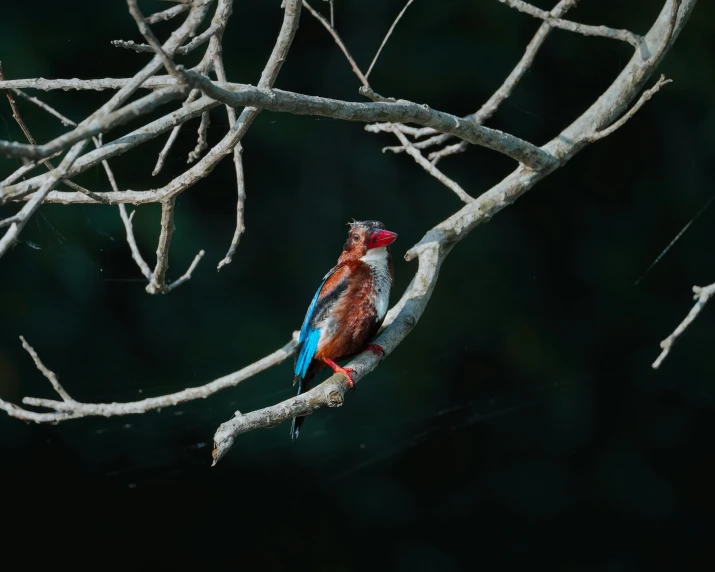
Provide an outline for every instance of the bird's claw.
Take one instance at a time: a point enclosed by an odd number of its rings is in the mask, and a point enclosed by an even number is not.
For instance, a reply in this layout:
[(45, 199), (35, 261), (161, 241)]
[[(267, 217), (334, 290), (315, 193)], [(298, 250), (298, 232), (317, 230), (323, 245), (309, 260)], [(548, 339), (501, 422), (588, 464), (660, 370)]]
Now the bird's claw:
[(341, 373), (345, 376), (347, 380), (351, 390), (354, 391), (356, 390), (356, 385), (353, 379), (351, 374), (355, 372), (356, 371), (351, 368), (341, 368), (340, 374)]
[(374, 344), (369, 344), (365, 349), (365, 351), (369, 350), (376, 354), (379, 358), (382, 358), (385, 354), (385, 350), (380, 345)]

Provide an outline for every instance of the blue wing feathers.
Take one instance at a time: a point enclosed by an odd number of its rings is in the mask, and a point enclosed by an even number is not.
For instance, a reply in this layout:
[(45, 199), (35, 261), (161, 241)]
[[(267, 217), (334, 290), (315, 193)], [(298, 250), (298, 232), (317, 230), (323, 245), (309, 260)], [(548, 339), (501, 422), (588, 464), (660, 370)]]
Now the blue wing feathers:
[(319, 329), (308, 328), (303, 342), (296, 360), (294, 371), (295, 375), (301, 378), (305, 377), (305, 375), (312, 359), (316, 353), (321, 333)]
[(325, 276), (316, 292), (306, 313), (299, 336), (298, 351), (294, 367), (294, 374), (300, 378), (305, 377), (308, 368), (317, 351), (322, 329), (315, 327), (316, 324), (321, 322), (325, 314), (343, 292), (347, 284), (344, 280), (333, 287), (329, 293), (321, 298), (321, 293), (326, 282), (341, 266), (336, 266)]
[(317, 290), (306, 313), (301, 329), (298, 342), (299, 346), (298, 352), (294, 367), (294, 374), (299, 377), (303, 378), (311, 361), (317, 350), (317, 347), (320, 336), (320, 330), (310, 327), (310, 323), (312, 318), (322, 289), (325, 282), (333, 273), (335, 269), (332, 269), (324, 278)]

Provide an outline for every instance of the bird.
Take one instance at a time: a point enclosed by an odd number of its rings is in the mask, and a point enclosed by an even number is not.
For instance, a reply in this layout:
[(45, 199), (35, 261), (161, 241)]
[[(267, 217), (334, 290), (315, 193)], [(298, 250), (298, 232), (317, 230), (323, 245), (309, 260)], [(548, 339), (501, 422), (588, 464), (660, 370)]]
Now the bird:
[[(353, 370), (339, 366), (336, 362), (370, 349), (379, 356), (384, 355), (384, 349), (378, 345), (369, 343), (381, 327), (387, 312), (394, 273), (389, 245), (396, 240), (398, 234), (385, 229), (382, 222), (373, 220), (349, 222), (348, 236), (336, 265), (325, 275), (307, 310), (300, 332), (295, 356), (293, 385), (298, 385), (298, 395), (309, 390), (315, 374), (326, 367), (346, 377), (350, 386), (354, 389)], [(293, 441), (297, 440), (305, 417), (300, 416), (293, 419), (290, 433)]]

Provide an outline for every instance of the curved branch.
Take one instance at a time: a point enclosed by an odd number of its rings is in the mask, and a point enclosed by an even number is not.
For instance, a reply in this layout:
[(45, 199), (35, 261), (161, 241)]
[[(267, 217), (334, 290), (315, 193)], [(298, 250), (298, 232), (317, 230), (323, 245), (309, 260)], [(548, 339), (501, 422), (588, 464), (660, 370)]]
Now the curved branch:
[(544, 21), (554, 27), (573, 32), (586, 36), (602, 37), (622, 41), (630, 44), (635, 48), (642, 48), (643, 38), (627, 30), (610, 28), (605, 26), (594, 26), (577, 23), (559, 18), (555, 17), (548, 12), (540, 9), (521, 0), (497, 0), (510, 7)]
[[(532, 171), (521, 166), (494, 187), (428, 232), (405, 256), (408, 261), (418, 256), (420, 264), (416, 275), (402, 299), (387, 315), (395, 319), (375, 341), (389, 354), (410, 332), (423, 312), (436, 283), (439, 268), (452, 247), (477, 226), (490, 220), (493, 215), (512, 203), (548, 175), (550, 171)], [(544, 147), (560, 159), (562, 165), (588, 144), (588, 137), (613, 121), (636, 96), (667, 50), (671, 46), (694, 8), (696, 0), (668, 0), (645, 39), (652, 49), (648, 58), (642, 51), (636, 52), (617, 78), (592, 106), (571, 125)], [(219, 426), (214, 438), (213, 465), (217, 463), (228, 451), (238, 435), (254, 429), (271, 427), (298, 415), (307, 415), (324, 406), (339, 406), (343, 402), (347, 383), (341, 374), (336, 374), (310, 391), (277, 404), (248, 414), (237, 412), (233, 418)], [(358, 381), (378, 365), (378, 358), (371, 352), (365, 352), (345, 366), (355, 370), (353, 380)]]
[[(234, 148), (254, 119), (259, 109), (302, 115), (315, 115), (350, 121), (372, 122), (376, 121), (409, 122), (429, 126), (507, 155), (534, 170), (553, 169), (559, 163), (547, 150), (509, 134), (481, 126), (473, 122), (405, 100), (393, 102), (349, 102), (279, 90), (240, 84), (212, 82), (207, 76), (177, 67), (208, 95), (113, 142), (106, 143), (103, 148), (84, 155), (68, 175), (73, 176), (103, 160), (122, 153), (221, 103), (235, 107), (248, 106), (226, 136), (190, 169), (161, 189), (134, 193), (125, 197), (102, 193), (106, 202), (156, 202), (181, 192), (209, 173), (215, 164)], [(0, 189), (0, 201), (13, 200), (24, 196), (39, 187), (46, 175), (41, 175), (20, 183)], [(80, 203), (86, 200), (73, 193), (51, 194), (48, 201)]]
[(22, 338), (23, 346), (30, 354), (39, 370), (49, 379), (62, 398), (62, 401), (27, 397), (22, 400), (24, 404), (54, 410), (50, 412), (41, 412), (31, 411), (0, 399), (0, 408), (12, 417), (38, 423), (53, 423), (70, 419), (95, 416), (102, 416), (106, 417), (145, 413), (149, 411), (177, 405), (189, 401), (206, 398), (226, 388), (233, 387), (265, 370), (286, 360), (294, 353), (298, 332), (294, 332), (293, 339), (282, 347), (261, 359), (237, 371), (200, 386), (189, 388), (173, 393), (132, 402), (106, 403), (82, 403), (71, 398), (66, 392), (60, 393), (50, 377), (50, 373), (57, 380), (53, 373), (44, 366), (31, 346)]

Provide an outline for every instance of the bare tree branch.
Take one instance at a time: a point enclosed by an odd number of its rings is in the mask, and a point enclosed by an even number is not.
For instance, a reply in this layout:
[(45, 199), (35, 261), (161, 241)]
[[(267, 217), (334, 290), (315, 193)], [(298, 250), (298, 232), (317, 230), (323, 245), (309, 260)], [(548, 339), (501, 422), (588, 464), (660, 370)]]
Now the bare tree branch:
[[(441, 264), (453, 246), (477, 226), (490, 220), (492, 216), (516, 200), (549, 174), (547, 170), (530, 170), (522, 165), (498, 184), (428, 232), (404, 257), (408, 260), (418, 257), (419, 261), (418, 271), (401, 300), (387, 315), (392, 321), (374, 342), (386, 349), (386, 356), (408, 335), (421, 315), (434, 288)], [(587, 145), (583, 135), (595, 133), (614, 120), (636, 96), (682, 28), (693, 9), (696, 0), (682, 0), (674, 19), (671, 14), (672, 2), (678, 0), (668, 0), (645, 38), (648, 45), (655, 48), (650, 55), (638, 50), (611, 85), (588, 110), (544, 147), (558, 157), (562, 165)], [(219, 426), (214, 437), (213, 465), (227, 453), (237, 436), (251, 430), (273, 426), (297, 416), (307, 415), (324, 406), (341, 406), (348, 384), (341, 374), (336, 374), (307, 392), (272, 406), (246, 414), (237, 411), (233, 418)], [(377, 366), (378, 358), (371, 352), (365, 352), (345, 366), (354, 370), (352, 379), (356, 382)]]
[(44, 145), (19, 144), (0, 140), (0, 153), (8, 157), (20, 157), (35, 160), (39, 160), (64, 150), (79, 142), (102, 133), (105, 133), (114, 128), (153, 111), (159, 107), (184, 95), (181, 90), (171, 87), (158, 90), (114, 112), (99, 117), (92, 121), (87, 120), (72, 131), (62, 135)]
[[(52, 189), (61, 179), (66, 177), (70, 168), (80, 155), (87, 142), (87, 138), (99, 133), (87, 133), (85, 138), (76, 140), (57, 168), (49, 172), (39, 189), (15, 217), (19, 219), (12, 223), (0, 241), (0, 257), (6, 253), (17, 241), (19, 233)], [(91, 131), (92, 124), (101, 123), (109, 117), (118, 118), (112, 113), (115, 108), (125, 103), (144, 81), (155, 73), (161, 65), (160, 58), (155, 55), (153, 59), (102, 106), (76, 128), (73, 133), (84, 130)], [(164, 51), (170, 55), (200, 23), (207, 11), (206, 6), (194, 6), (190, 11), (184, 23), (172, 33), (164, 46)], [(0, 142), (1, 149), (5, 142)]]
[(610, 135), (622, 126), (637, 113), (640, 108), (656, 93), (665, 85), (673, 81), (669, 79), (666, 79), (664, 75), (661, 75), (659, 79), (653, 87), (644, 92), (634, 106), (618, 120), (609, 127), (607, 128), (592, 134), (588, 138), (588, 142), (594, 142)]
[(431, 175), (455, 193), (463, 202), (468, 203), (474, 200), (467, 192), (463, 190), (461, 186), (449, 178), (423, 157), (419, 150), (416, 149), (403, 133), (400, 132), (396, 127), (393, 131), (404, 147), (408, 154), (410, 154), (420, 166)]
[(602, 37), (627, 42), (637, 49), (642, 47), (643, 38), (627, 30), (614, 29), (604, 26), (592, 26), (573, 22), (561, 19), (553, 16), (548, 12), (538, 8), (521, 0), (498, 0), (502, 3), (521, 12), (525, 13), (549, 23), (551, 26), (580, 34), (586, 36), (591, 36)]
[[(511, 95), (516, 86), (530, 68), (540, 48), (553, 28), (548, 21), (544, 21), (527, 47), (521, 59), (497, 91), (493, 93), (485, 104), (476, 112), (464, 117), (481, 124), (488, 120), (496, 111), (502, 102)], [(414, 129), (400, 124), (398, 128), (404, 133), (419, 138), (432, 135), (429, 139), (414, 143), (415, 148), (420, 150), (443, 144), (453, 136), (446, 134), (439, 134), (436, 130), (429, 128)], [(443, 149), (432, 153), (428, 157), (435, 165), (441, 158), (464, 151), (470, 145), (466, 140)], [(563, 15), (570, 9), (576, 5), (577, 0), (561, 0), (549, 14), (557, 18)], [(392, 129), (389, 124), (379, 123), (366, 126), (366, 131), (375, 133), (383, 131), (391, 132)], [(384, 148), (397, 154), (405, 150), (404, 146), (393, 146)]]
[[(173, 128), (169, 137), (165, 145), (159, 155), (154, 169), (152, 173), (152, 177), (158, 175), (164, 165), (170, 151), (177, 138), (180, 131), (184, 123), (180, 123)], [(192, 90), (183, 105), (185, 107), (196, 100), (201, 94), (200, 90)]]
[(208, 146), (207, 136), (210, 119), (209, 112), (207, 111), (202, 113), (200, 124), (198, 130), (198, 137), (196, 147), (188, 154), (187, 163), (190, 163), (200, 158), (201, 154)]
[(174, 63), (168, 55), (164, 51), (160, 43), (145, 20), (143, 15), (138, 7), (137, 0), (126, 0), (129, 11), (141, 33), (145, 38), (151, 47), (155, 54), (159, 57), (168, 73), (173, 76), (177, 76), (176, 68)]
[(175, 227), (174, 222), (175, 200), (172, 196), (162, 202), (161, 226), (160, 235), (157, 248), (157, 260), (156, 265), (152, 274), (151, 282), (147, 286), (146, 291), (151, 294), (162, 293), (166, 291), (165, 277), (168, 266), (168, 252)]
[[(532, 66), (536, 56), (553, 28), (548, 21), (544, 21), (528, 45), (522, 57), (501, 85), (476, 112), (465, 117), (478, 123), (483, 124), (492, 117), (499, 107), (512, 93), (518, 84)], [(448, 135), (438, 134), (433, 130), (428, 128), (422, 128), (413, 133), (408, 133), (401, 128), (403, 132), (418, 138), (430, 135), (436, 135), (429, 139), (416, 143), (416, 148), (421, 149), (443, 144), (452, 137)], [(435, 164), (444, 157), (464, 151), (469, 144), (466, 140), (437, 151), (433, 152), (427, 157)], [(561, 0), (550, 12), (551, 16), (558, 18), (562, 16), (577, 4), (577, 0)], [(402, 152), (401, 147), (391, 147), (392, 152)], [(366, 130), (377, 132), (379, 129), (371, 130), (367, 126)]]
[(125, 204), (120, 204), (119, 207), (120, 216), (125, 227), (128, 245), (129, 245), (132, 257), (146, 279), (150, 282), (152, 281), (153, 273), (143, 258), (138, 248), (133, 230), (132, 219), (136, 212), (135, 210), (129, 215), (128, 215)]
[(426, 125), (504, 154), (533, 169), (540, 169), (555, 166), (555, 159), (540, 148), (513, 135), (478, 125), (473, 122), (408, 101), (360, 103), (310, 96), (277, 90), (268, 90), (246, 86), (234, 92), (222, 88), (208, 78), (190, 70), (184, 70), (179, 66), (179, 70), (183, 72), (193, 84), (210, 97), (233, 106), (249, 105), (272, 111), (284, 112), (300, 115), (314, 115), (350, 121), (381, 121), (411, 123)]
[[(177, 392), (132, 402), (106, 403), (82, 403), (72, 399), (60, 401), (28, 397), (23, 398), (23, 404), (54, 410), (50, 412), (37, 412), (25, 409), (0, 399), (0, 409), (12, 417), (38, 423), (54, 423), (70, 419), (95, 416), (102, 416), (106, 417), (145, 413), (150, 411), (178, 405), (190, 401), (206, 398), (222, 390), (235, 386), (275, 365), (282, 363), (294, 353), (298, 332), (295, 332), (291, 341), (279, 349), (259, 360), (237, 371), (200, 386), (190, 388)], [(49, 371), (40, 361), (33, 349), (22, 337), (24, 348), (30, 353), (41, 372)]]
[(180, 4), (159, 12), (158, 12), (146, 17), (146, 22), (149, 24), (154, 24), (162, 21), (166, 21), (171, 19), (177, 16), (186, 11), (190, 8), (190, 4)]
[[(0, 255), (8, 249), (33, 212), (45, 201), (72, 204), (95, 202), (83, 193), (52, 191), (59, 182), (103, 162), (112, 191), (96, 193), (105, 202), (119, 205), (132, 256), (149, 283), (147, 290), (153, 293), (167, 292), (188, 280), (204, 253), (199, 251), (184, 276), (167, 285), (168, 254), (174, 227), (174, 212), (177, 196), (210, 173), (226, 154), (233, 154), (237, 179), (237, 216), (235, 233), (227, 254), (219, 268), (231, 261), (242, 232), (245, 197), (241, 141), (260, 110), (377, 123), (368, 129), (390, 131), (417, 162), (468, 204), (426, 233), (406, 254), (407, 260), (418, 259), (417, 273), (397, 304), (389, 312), (377, 341), (390, 355), (415, 326), (424, 311), (435, 286), (441, 265), (455, 244), (569, 160), (590, 143), (612, 133), (626, 122), (662, 84), (661, 80), (628, 109), (678, 35), (697, 0), (666, 0), (657, 19), (644, 39), (626, 31), (578, 24), (560, 19), (576, 0), (561, 0), (551, 12), (538, 11), (536, 17), (545, 20), (517, 66), (504, 83), (477, 113), (464, 119), (408, 101), (385, 98), (373, 92), (333, 27), (318, 13), (313, 14), (328, 29), (349, 60), (372, 102), (349, 102), (271, 89), (298, 28), (301, 0), (285, 0), (282, 28), (257, 86), (227, 83), (221, 52), (221, 40), (233, 1), (218, 0), (212, 22), (204, 33), (194, 36), (211, 3), (193, 3), (186, 19), (163, 46), (159, 46), (141, 14), (136, 18), (154, 51), (151, 62), (132, 78), (89, 80), (0, 80), (0, 89), (117, 89), (115, 96), (72, 131), (44, 145), (24, 145), (0, 140), (0, 154), (38, 160), (60, 152), (67, 152), (57, 169), (11, 185), (35, 166), (17, 170), (0, 188), (0, 202), (26, 200), (19, 212), (4, 221), (8, 229), (0, 241)], [(532, 64), (535, 56), (552, 26), (627, 41), (639, 47), (611, 85), (597, 101), (559, 135), (541, 147), (502, 132), (480, 126), (510, 94)], [(180, 127), (192, 118), (202, 117), (219, 104), (225, 105), (230, 126), (227, 134), (192, 166), (161, 188), (142, 191), (120, 190), (106, 161), (173, 129), (157, 166), (157, 173)], [(24, 398), (25, 405), (48, 408), (51, 412), (33, 412), (0, 400), (0, 409), (17, 418), (38, 422), (53, 422), (93, 415), (119, 415), (138, 413), (206, 396), (237, 383), (287, 358), (293, 352), (294, 341), (259, 362), (201, 387), (130, 403), (84, 404), (71, 399), (29, 345), (25, 347), (63, 400)], [(475, 200), (425, 158), (419, 149), (444, 142), (452, 136), (503, 153), (519, 162), (517, 169)], [(219, 427), (215, 437), (214, 464), (226, 454), (237, 435), (250, 430), (270, 426), (323, 407), (342, 405), (347, 384), (339, 373), (309, 392), (261, 410), (236, 416)], [(156, 265), (153, 272), (140, 254), (125, 204), (162, 203), (162, 218)], [(111, 128), (187, 94), (186, 78), (205, 95), (107, 144), (95, 141), (97, 149), (81, 154), (88, 139), (107, 133)], [(200, 64), (190, 71), (173, 64), (173, 56), (209, 41)], [(376, 367), (380, 359), (367, 351), (350, 362), (356, 382)], [(673, 335), (669, 345), (686, 328), (715, 290), (715, 285), (697, 290), (699, 309)], [(430, 154), (434, 162), (465, 144), (460, 143)], [(133, 93), (142, 88), (156, 91), (127, 104)], [(533, 11), (531, 5), (513, 0), (501, 0), (510, 5)], [(163, 65), (178, 77), (156, 75)], [(412, 143), (407, 137), (432, 137)], [(217, 82), (207, 76), (214, 68)], [(390, 37), (399, 15), (382, 44)], [(130, 7), (136, 8), (136, 0), (127, 0)], [(237, 118), (235, 107), (245, 108)]]
[(30, 354), (36, 366), (50, 382), (56, 393), (58, 393), (64, 402), (69, 403), (73, 403), (73, 400), (61, 385), (55, 373), (50, 370), (44, 365), (35, 351), (27, 342), (23, 336), (20, 336), (23, 348)]
[(658, 369), (664, 360), (668, 355), (674, 343), (685, 331), (700, 313), (709, 299), (715, 295), (715, 283), (705, 287), (694, 286), (693, 289), (694, 294), (695, 304), (686, 317), (678, 326), (673, 333), (660, 343), (662, 351), (652, 365), (652, 369)]
[[(36, 145), (36, 142), (22, 118), (10, 90), (6, 90), (6, 95), (12, 110), (12, 115), (15, 120), (25, 135), (28, 141), (32, 145)], [(19, 95), (27, 98), (32, 102), (37, 104), (42, 108), (59, 118), (66, 125), (75, 123), (60, 114), (36, 98), (27, 96), (21, 90), (11, 90)], [(67, 180), (63, 182), (71, 188), (86, 195), (99, 202), (103, 202), (103, 199), (91, 191), (71, 181)], [(0, 221), (0, 227), (15, 222), (19, 222), (20, 218), (16, 217), (12, 217), (13, 220)], [(54, 168), (48, 158), (40, 162), (51, 172)], [(4, 73), (0, 62), (0, 80), (5, 80)]]

